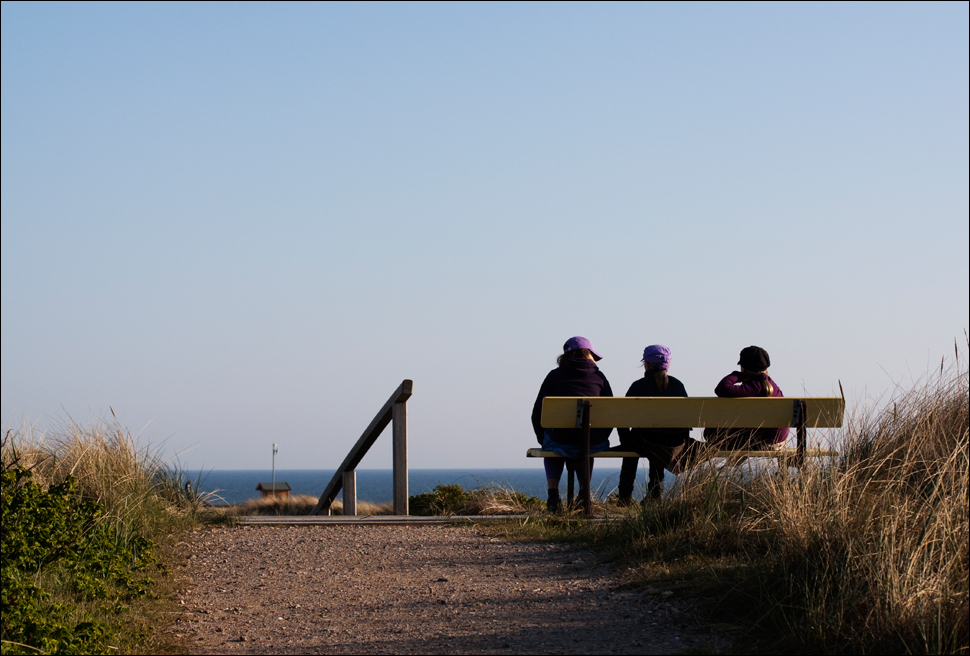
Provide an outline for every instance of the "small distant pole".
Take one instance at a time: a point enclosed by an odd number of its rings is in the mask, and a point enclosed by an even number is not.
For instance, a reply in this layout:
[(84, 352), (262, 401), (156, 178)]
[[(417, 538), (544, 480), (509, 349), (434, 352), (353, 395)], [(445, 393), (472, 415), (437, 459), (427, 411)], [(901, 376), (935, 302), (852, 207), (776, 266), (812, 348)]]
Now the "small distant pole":
[(276, 492), (275, 487), (275, 457), (278, 452), (277, 444), (273, 442), (272, 449), (272, 484), (273, 494), (275, 495)]

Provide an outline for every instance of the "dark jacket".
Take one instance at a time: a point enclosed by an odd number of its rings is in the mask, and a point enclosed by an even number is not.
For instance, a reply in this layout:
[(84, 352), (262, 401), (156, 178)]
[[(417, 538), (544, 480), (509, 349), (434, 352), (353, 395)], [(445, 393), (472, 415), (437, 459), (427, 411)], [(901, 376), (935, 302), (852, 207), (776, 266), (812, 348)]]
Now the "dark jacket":
[[(621, 446), (629, 446), (635, 450), (637, 441), (641, 439), (662, 446), (678, 446), (684, 444), (690, 434), (690, 428), (618, 428), (618, 432)], [(633, 382), (626, 394), (627, 397), (689, 397), (682, 382), (676, 378), (668, 375), (667, 389), (660, 391), (655, 380), (656, 370), (647, 370), (643, 377)]]
[[(565, 359), (557, 368), (549, 372), (539, 390), (532, 412), (532, 422), (537, 441), (542, 444), (545, 429), (541, 426), (542, 401), (547, 396), (580, 396), (589, 397), (604, 396), (613, 397), (609, 382), (593, 361), (588, 359)], [(573, 428), (567, 429), (552, 429), (552, 439), (560, 443), (577, 446), (581, 444), (582, 430)], [(590, 440), (593, 445), (609, 439), (612, 428), (593, 428), (590, 432)]]
[[(715, 389), (716, 396), (724, 398), (759, 397), (763, 395), (763, 381), (767, 380), (773, 388), (771, 397), (783, 397), (782, 389), (766, 374), (746, 374), (739, 371), (735, 371), (721, 379)], [(771, 443), (777, 443), (786, 441), (789, 434), (789, 429), (785, 427), (776, 429), (758, 429), (750, 431), (754, 442)]]

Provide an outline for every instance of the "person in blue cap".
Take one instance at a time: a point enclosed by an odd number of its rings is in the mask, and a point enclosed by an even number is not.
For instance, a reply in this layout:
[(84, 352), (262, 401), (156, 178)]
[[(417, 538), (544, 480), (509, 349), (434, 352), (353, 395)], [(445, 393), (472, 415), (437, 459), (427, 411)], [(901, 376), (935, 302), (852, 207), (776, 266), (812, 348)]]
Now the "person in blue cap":
[[(648, 498), (660, 498), (663, 489), (664, 471), (680, 453), (688, 442), (690, 428), (619, 428), (620, 449), (635, 451), (648, 458), (649, 465)], [(682, 382), (668, 373), (671, 357), (671, 349), (662, 345), (651, 345), (644, 348), (642, 361), (645, 375), (631, 384), (626, 397), (688, 397), (687, 392)], [(639, 458), (623, 458), (618, 489), (618, 505), (627, 506), (631, 504)]]
[[(542, 401), (547, 396), (613, 396), (609, 382), (595, 363), (602, 359), (585, 337), (575, 336), (566, 341), (563, 347), (563, 354), (558, 357), (558, 367), (547, 374), (540, 388), (532, 411), (532, 423), (537, 440), (544, 450), (553, 451), (564, 458), (544, 458), (544, 464), (548, 489), (547, 509), (555, 513), (560, 507), (559, 482), (567, 459), (571, 460), (570, 469), (577, 467), (584, 433), (582, 429), (568, 428), (544, 429), (541, 425)], [(612, 428), (591, 428), (590, 433), (590, 452), (609, 450), (609, 438)], [(592, 473), (593, 461), (590, 457), (588, 470)], [(584, 492), (582, 487), (579, 491), (581, 499)], [(586, 482), (580, 481), (580, 485), (584, 486)]]

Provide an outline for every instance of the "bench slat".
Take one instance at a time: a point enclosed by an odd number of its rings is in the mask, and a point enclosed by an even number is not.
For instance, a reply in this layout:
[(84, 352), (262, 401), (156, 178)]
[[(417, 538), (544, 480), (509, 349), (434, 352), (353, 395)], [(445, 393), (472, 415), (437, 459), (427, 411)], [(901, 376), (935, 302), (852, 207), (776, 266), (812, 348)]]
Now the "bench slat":
[[(776, 450), (740, 450), (734, 451), (728, 450), (715, 452), (710, 456), (716, 458), (736, 458), (740, 457), (751, 458), (772, 458), (796, 456), (796, 449), (786, 449)], [(641, 457), (638, 453), (629, 451), (603, 451), (590, 453), (590, 457), (597, 458), (604, 458)], [(531, 448), (527, 450), (526, 456), (532, 458), (544, 458), (549, 457), (556, 458), (563, 457), (552, 451), (546, 451), (539, 448)], [(805, 455), (809, 457), (838, 456), (839, 452), (834, 450), (818, 449), (807, 449)]]
[[(728, 398), (706, 397), (681, 398), (661, 397), (546, 397), (543, 402), (541, 425), (545, 428), (573, 428), (576, 424), (576, 403), (578, 398), (587, 398), (590, 402), (590, 427), (690, 428), (711, 426), (739, 428), (792, 427), (794, 397), (770, 398)], [(844, 411), (844, 399), (837, 397), (801, 397), (806, 403), (807, 427), (841, 427)]]

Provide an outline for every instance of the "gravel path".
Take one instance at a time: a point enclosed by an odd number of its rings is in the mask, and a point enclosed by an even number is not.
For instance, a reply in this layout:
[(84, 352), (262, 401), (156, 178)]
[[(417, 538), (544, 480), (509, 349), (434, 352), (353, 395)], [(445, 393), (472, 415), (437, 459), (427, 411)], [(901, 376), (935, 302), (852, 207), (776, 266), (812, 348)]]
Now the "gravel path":
[(194, 534), (186, 573), (192, 582), (183, 594), (184, 611), (173, 628), (192, 652), (217, 654), (370, 653), (617, 653), (670, 653), (685, 650), (701, 641), (689, 632), (676, 600), (660, 591), (623, 590), (613, 569), (592, 553), (562, 545), (512, 542), (489, 537), (472, 526), (341, 526), (216, 528)]

